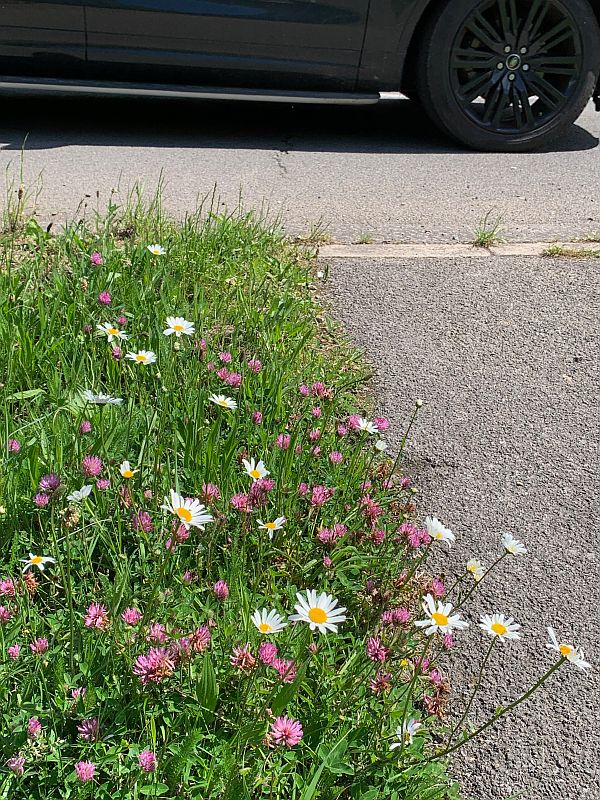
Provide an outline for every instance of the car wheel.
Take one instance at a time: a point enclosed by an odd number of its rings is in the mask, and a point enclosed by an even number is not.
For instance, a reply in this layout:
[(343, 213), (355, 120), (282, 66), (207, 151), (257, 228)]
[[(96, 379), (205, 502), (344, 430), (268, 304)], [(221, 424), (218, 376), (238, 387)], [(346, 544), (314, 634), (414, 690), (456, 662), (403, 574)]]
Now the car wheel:
[(475, 149), (495, 151), (524, 151), (540, 147), (563, 132), (575, 121), (591, 98), (600, 70), (600, 32), (597, 20), (587, 0), (449, 0), (442, 9), (435, 9), (420, 45), (418, 70), (419, 94), (424, 107), (435, 123), (459, 141)]

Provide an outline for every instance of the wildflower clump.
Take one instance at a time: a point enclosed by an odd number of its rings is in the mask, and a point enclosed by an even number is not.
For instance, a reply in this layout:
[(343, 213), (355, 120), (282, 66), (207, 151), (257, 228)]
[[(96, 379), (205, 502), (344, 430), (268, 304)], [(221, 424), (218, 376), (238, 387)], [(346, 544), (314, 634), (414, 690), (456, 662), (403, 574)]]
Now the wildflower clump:
[[(389, 422), (358, 409), (350, 389), (363, 379), (360, 363), (346, 346), (325, 344), (317, 327), (317, 308), (307, 289), (311, 267), (274, 232), (250, 218), (217, 217), (172, 225), (156, 212), (138, 215), (126, 237), (112, 215), (97, 231), (79, 225), (53, 237), (32, 225), (20, 241), (3, 240), (0, 264), (2, 391), (0, 614), (1, 668), (0, 788), (14, 800), (69, 797), (298, 798), (427, 797), (448, 785), (442, 758), (471, 736), (449, 719), (448, 651), (469, 636), (489, 636), (488, 648), (516, 645), (524, 632), (510, 615), (492, 610), (471, 627), (465, 605), (475, 589), (505, 558), (526, 555), (525, 545), (506, 533), (500, 555), (488, 570), (473, 558), (453, 585), (428, 572), (428, 554), (452, 545), (456, 535), (435, 517), (422, 518), (415, 507), (410, 480), (386, 455)], [(581, 650), (550, 632), (551, 665), (544, 679), (565, 663), (587, 671)], [(473, 695), (460, 721), (468, 724)]]

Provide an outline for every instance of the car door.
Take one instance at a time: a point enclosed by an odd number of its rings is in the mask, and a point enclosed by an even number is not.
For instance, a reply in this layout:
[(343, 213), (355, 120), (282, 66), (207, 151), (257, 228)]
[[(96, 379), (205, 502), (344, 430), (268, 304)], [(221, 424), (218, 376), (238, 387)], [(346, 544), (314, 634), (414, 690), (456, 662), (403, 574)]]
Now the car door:
[(85, 65), (85, 33), (83, 0), (0, 0), (0, 76), (71, 78), (83, 76)]
[(88, 46), (88, 71), (91, 78), (134, 81), (258, 88), (351, 91), (355, 85), (369, 0), (85, 0)]

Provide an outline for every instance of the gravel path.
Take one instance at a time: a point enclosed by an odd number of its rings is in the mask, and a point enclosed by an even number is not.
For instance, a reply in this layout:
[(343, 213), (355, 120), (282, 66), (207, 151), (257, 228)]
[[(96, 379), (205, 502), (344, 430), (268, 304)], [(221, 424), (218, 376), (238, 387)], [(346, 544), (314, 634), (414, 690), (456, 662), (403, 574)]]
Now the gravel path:
[[(329, 290), (339, 317), (376, 368), (380, 410), (392, 419), (396, 446), (415, 397), (425, 402), (407, 450), (408, 468), (418, 480), (422, 514), (434, 513), (454, 531), (458, 539), (443, 567), (461, 566), (472, 555), (488, 564), (499, 550), (499, 537), (506, 530), (527, 543), (527, 556), (504, 561), (505, 567), (484, 584), (472, 609), (471, 622), (482, 612), (498, 610), (514, 616), (523, 626), (524, 640), (498, 649), (479, 708), (479, 717), (515, 696), (551, 663), (544, 630), (549, 623), (565, 638), (582, 646), (588, 660), (597, 662), (600, 646), (598, 525), (600, 516), (599, 444), (600, 438), (600, 260), (580, 261), (505, 257), (488, 260), (462, 259), (391, 261), (340, 260), (330, 264)], [(514, 795), (529, 800), (597, 800), (600, 796), (597, 735), (600, 706), (597, 671), (587, 678), (575, 668), (564, 667), (534, 699), (455, 757), (454, 768), (467, 798), (494, 800)], [(452, 678), (460, 693), (477, 672), (485, 640), (474, 624), (455, 655)]]

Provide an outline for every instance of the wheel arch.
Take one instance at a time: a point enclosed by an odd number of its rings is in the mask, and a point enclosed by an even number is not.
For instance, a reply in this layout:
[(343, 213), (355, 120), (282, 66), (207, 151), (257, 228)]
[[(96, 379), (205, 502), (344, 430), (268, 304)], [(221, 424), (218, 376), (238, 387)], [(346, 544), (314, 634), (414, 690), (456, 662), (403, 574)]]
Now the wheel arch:
[[(405, 37), (400, 43), (399, 52), (404, 54), (400, 67), (400, 90), (409, 94), (414, 93), (416, 82), (416, 69), (420, 44), (430, 19), (434, 14), (439, 13), (440, 9), (452, 0), (426, 0), (420, 7), (420, 14), (416, 16), (411, 30), (404, 30)], [(593, 10), (598, 23), (598, 35), (600, 41), (600, 0), (587, 0)], [(598, 95), (600, 95), (600, 81), (598, 87)]]

